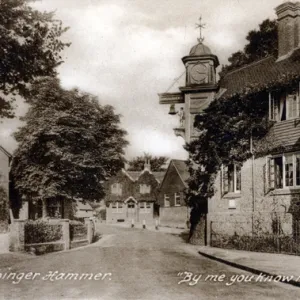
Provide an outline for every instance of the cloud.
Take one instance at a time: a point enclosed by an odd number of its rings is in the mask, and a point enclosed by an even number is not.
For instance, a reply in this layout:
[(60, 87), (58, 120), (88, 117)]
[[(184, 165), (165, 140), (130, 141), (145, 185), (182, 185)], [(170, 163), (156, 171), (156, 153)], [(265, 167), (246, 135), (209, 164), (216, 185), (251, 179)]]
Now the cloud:
[[(178, 119), (168, 115), (168, 107), (159, 105), (157, 94), (165, 91), (184, 70), (181, 58), (189, 53), (191, 47), (195, 44), (198, 33), (195, 28), (195, 24), (201, 14), (206, 25), (205, 34), (205, 42), (219, 58), (222, 65), (231, 53), (243, 48), (247, 32), (255, 27), (266, 17), (276, 18), (273, 9), (282, 0), (256, 0), (252, 1), (240, 0), (206, 0), (202, 1), (188, 0), (141, 0), (137, 1), (119, 0), (44, 0), (33, 3), (36, 8), (49, 11), (56, 10), (56, 16), (63, 21), (65, 26), (70, 26), (70, 30), (65, 35), (65, 39), (71, 41), (73, 45), (64, 52), (65, 62), (59, 69), (60, 77), (64, 87), (69, 88), (76, 86), (98, 96), (101, 103), (114, 105), (117, 113), (123, 114), (122, 125), (129, 133), (128, 138), (131, 144), (127, 150), (127, 155), (131, 157), (147, 152), (165, 155), (174, 158), (182, 158), (186, 157), (182, 139), (174, 136), (173, 127), (177, 125)], [(3, 123), (0, 127), (1, 144), (12, 150), (17, 144), (6, 135), (15, 130), (19, 123), (15, 120)]]

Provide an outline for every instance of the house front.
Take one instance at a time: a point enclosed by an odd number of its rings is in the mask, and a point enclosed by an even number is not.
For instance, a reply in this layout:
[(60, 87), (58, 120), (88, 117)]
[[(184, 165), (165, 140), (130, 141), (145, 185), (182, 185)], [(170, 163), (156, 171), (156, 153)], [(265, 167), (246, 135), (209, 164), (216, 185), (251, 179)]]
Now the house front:
[[(219, 84), (222, 97), (227, 95), (230, 103), (230, 95), (242, 94), (245, 87), (259, 84), (262, 88), (258, 97), (262, 97), (268, 107), (266, 114), (270, 128), (267, 136), (260, 141), (251, 145), (251, 140), (248, 145), (254, 149), (252, 158), (240, 165), (233, 162), (222, 166), (215, 183), (216, 192), (213, 198), (208, 201), (208, 236), (212, 243), (235, 236), (277, 236), (289, 238), (288, 251), (293, 252), (293, 241), (300, 244), (300, 84), (299, 80), (300, 76), (300, 7), (299, 3), (286, 2), (277, 7), (279, 52), (277, 57), (270, 56), (246, 66), (228, 73), (221, 80)], [(261, 155), (257, 149), (262, 146), (267, 149), (266, 154)]]
[(160, 185), (159, 190), (158, 198), (159, 206), (159, 215), (160, 225), (165, 226), (179, 228), (186, 228), (190, 217), (189, 209), (186, 204), (185, 198), (184, 191), (187, 187), (186, 181), (189, 177), (188, 168), (185, 161), (181, 160), (171, 160), (168, 167), (164, 177)]
[(106, 222), (109, 223), (128, 222), (141, 223), (145, 221), (146, 223), (154, 223), (155, 217), (155, 205), (157, 201), (157, 197), (159, 182), (159, 180), (162, 176), (162, 172), (151, 172), (150, 164), (145, 164), (145, 169), (141, 172), (134, 172), (122, 170), (114, 177), (109, 180), (106, 185), (106, 195), (105, 199), (106, 205)]

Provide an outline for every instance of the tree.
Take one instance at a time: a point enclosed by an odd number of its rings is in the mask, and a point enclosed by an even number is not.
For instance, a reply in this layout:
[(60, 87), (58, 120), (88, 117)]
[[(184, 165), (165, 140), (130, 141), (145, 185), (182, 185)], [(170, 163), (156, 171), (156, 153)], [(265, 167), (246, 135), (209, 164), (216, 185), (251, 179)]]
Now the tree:
[(28, 85), (34, 82), (36, 78), (43, 76), (56, 76), (56, 67), (62, 63), (61, 51), (70, 44), (61, 41), (61, 36), (68, 29), (62, 27), (62, 22), (54, 18), (54, 13), (42, 13), (29, 7), (28, 0), (2, 0), (0, 4), (1, 13), (0, 14), (0, 117), (7, 117), (11, 118), (14, 116), (13, 109), (13, 97), (18, 94), (25, 97), (28, 90)]
[(164, 166), (168, 160), (168, 158), (164, 156), (153, 156), (145, 152), (143, 156), (139, 156), (129, 161), (128, 162), (129, 166), (128, 170), (131, 171), (141, 171), (144, 169), (144, 165), (146, 161), (147, 160), (151, 161), (150, 162), (152, 172), (153, 171), (161, 171), (165, 170)]
[(259, 30), (251, 30), (248, 34), (246, 38), (248, 42), (244, 48), (244, 50), (233, 53), (229, 58), (230, 65), (223, 66), (220, 76), (224, 76), (227, 72), (263, 58), (272, 55), (277, 56), (278, 50), (278, 36), (277, 32), (278, 28), (277, 20), (273, 20), (265, 19), (259, 26)]
[(11, 170), (17, 191), (24, 197), (33, 201), (42, 200), (50, 201), (58, 198), (70, 200), (74, 198), (81, 198), (85, 200), (94, 200), (99, 201), (104, 194), (103, 183), (123, 167), (125, 162), (124, 155), (124, 147), (129, 143), (124, 139), (126, 132), (120, 128), (120, 116), (115, 114), (112, 106), (101, 106), (97, 98), (89, 94), (83, 93), (75, 89), (69, 91), (62, 89), (57, 79), (45, 78), (33, 85), (31, 92), (31, 97), (28, 101), (31, 106), (23, 119), (27, 123), (14, 135), (19, 144), (14, 154)]

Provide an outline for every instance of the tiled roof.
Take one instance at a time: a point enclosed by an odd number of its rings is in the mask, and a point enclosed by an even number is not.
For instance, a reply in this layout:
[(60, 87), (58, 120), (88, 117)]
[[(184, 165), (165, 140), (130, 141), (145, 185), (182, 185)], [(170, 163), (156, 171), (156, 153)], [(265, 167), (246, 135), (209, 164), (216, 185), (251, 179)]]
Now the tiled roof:
[[(142, 173), (144, 171), (126, 171), (126, 172), (133, 180), (137, 180)], [(161, 182), (164, 176), (165, 172), (165, 171), (161, 172), (151, 172), (158, 181)]]
[(172, 160), (171, 162), (173, 163), (177, 170), (180, 176), (184, 183), (186, 183), (186, 181), (189, 177), (190, 176), (189, 173), (187, 164), (186, 164), (187, 162), (183, 160)]
[[(277, 58), (270, 56), (261, 60), (248, 65), (230, 72), (225, 75), (219, 82), (220, 90), (223, 92), (221, 96), (224, 97), (229, 97), (236, 93), (241, 93), (245, 87), (257, 84), (266, 85), (271, 83), (279, 79), (284, 75), (291, 74), (300, 75), (300, 49), (296, 49), (291, 56), (283, 60), (276, 62)], [(224, 93), (224, 88), (226, 90)]]

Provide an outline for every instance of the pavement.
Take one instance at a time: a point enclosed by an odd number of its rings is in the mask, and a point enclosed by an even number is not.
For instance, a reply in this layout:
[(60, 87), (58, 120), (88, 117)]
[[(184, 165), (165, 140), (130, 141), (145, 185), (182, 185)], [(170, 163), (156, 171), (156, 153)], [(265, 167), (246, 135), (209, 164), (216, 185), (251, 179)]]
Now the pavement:
[[(242, 300), (265, 299), (269, 300), (280, 299), (300, 299), (300, 289), (291, 285), (273, 282), (258, 282), (254, 279), (239, 281), (235, 278), (245, 277), (250, 278), (252, 274), (199, 255), (199, 246), (186, 244), (181, 235), (159, 231), (135, 228), (124, 228), (99, 224), (98, 229), (103, 237), (96, 243), (69, 251), (65, 251), (38, 256), (31, 256), (23, 254), (21, 258), (12, 261), (8, 254), (0, 255), (0, 299), (25, 299), (56, 299), (147, 300), (165, 300), (169, 299), (178, 300), (182, 299), (187, 300), (202, 299), (214, 300), (218, 299), (227, 300)], [(92, 278), (85, 279), (70, 278), (65, 276), (70, 275), (93, 274)], [(8, 278), (8, 274), (17, 274), (14, 279)], [(94, 275), (100, 274), (96, 279)]]
[(260, 274), (264, 274), (268, 276), (273, 276), (273, 280), (277, 277), (278, 281), (291, 284), (300, 287), (300, 256), (269, 253), (254, 252), (235, 250), (230, 250), (211, 247), (199, 247), (199, 253), (203, 256), (226, 264), (258, 275)]

